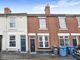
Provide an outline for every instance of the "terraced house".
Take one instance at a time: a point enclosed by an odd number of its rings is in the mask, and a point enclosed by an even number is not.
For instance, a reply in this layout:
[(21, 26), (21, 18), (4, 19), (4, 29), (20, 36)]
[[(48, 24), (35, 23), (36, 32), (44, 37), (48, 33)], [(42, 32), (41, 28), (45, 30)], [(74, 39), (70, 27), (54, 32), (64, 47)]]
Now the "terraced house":
[(14, 51), (27, 52), (28, 51), (28, 47), (27, 34), (27, 18), (26, 13), (11, 13), (11, 10), (9, 8), (5, 8), (4, 11), (4, 13), (2, 14), (0, 14), (0, 51)]
[(28, 25), (28, 37), (29, 51), (32, 52), (36, 53), (37, 52), (49, 52), (51, 51), (51, 47), (53, 47), (57, 48), (63, 46), (67, 47), (71, 47), (76, 46), (80, 44), (80, 15), (74, 14), (50, 14), (50, 6), (48, 5), (46, 5), (44, 10), (45, 12), (45, 14), (29, 14), (27, 15)]
[(11, 10), (9, 8), (5, 8), (4, 10), (4, 14), (0, 14), (0, 51), (14, 51), (27, 52), (25, 53), (29, 52), (31, 53), (44, 52), (49, 52), (51, 51), (51, 47), (55, 46), (53, 47), (57, 48), (62, 46), (71, 47), (75, 46), (80, 45), (80, 15), (76, 14), (50, 14), (50, 6), (48, 5), (46, 5), (44, 10), (45, 14), (35, 14), (19, 13), (11, 13)]

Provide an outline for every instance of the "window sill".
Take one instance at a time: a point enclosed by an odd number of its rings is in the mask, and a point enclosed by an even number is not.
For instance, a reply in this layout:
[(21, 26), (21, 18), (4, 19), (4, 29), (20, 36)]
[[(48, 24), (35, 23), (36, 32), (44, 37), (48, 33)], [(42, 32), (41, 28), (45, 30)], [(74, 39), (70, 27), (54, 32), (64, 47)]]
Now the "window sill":
[(16, 48), (16, 46), (12, 47), (14, 46), (11, 47), (10, 45), (9, 48)]
[(16, 30), (16, 28), (7, 28), (10, 30)]
[(39, 30), (49, 30), (46, 28), (39, 28)]
[(77, 27), (80, 28), (80, 26)]
[(10, 51), (18, 51), (17, 48), (18, 47), (10, 47), (10, 46), (5, 50)]
[(51, 47), (40, 47), (37, 49), (49, 49)]
[(68, 30), (68, 28), (61, 28), (58, 30)]

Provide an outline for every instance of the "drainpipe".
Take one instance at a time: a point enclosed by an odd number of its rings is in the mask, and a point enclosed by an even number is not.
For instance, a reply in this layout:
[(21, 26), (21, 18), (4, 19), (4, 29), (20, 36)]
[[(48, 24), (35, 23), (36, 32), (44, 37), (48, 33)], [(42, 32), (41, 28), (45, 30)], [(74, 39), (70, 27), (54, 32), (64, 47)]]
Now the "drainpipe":
[(7, 39), (8, 41), (7, 36), (7, 13), (6, 15), (6, 32), (5, 30), (6, 36), (6, 42), (7, 40), (6, 45), (6, 51), (8, 51), (8, 43)]

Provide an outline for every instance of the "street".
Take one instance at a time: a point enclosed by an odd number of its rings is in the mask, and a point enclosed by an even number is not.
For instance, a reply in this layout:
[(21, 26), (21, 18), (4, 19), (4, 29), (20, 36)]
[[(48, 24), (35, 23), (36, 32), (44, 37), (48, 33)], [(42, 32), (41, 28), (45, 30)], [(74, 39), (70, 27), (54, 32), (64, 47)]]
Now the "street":
[(24, 54), (1, 54), (0, 56), (0, 60), (77, 60), (75, 59), (71, 56), (61, 57), (62, 56), (57, 56), (45, 55), (32, 55), (28, 54), (30, 55)]

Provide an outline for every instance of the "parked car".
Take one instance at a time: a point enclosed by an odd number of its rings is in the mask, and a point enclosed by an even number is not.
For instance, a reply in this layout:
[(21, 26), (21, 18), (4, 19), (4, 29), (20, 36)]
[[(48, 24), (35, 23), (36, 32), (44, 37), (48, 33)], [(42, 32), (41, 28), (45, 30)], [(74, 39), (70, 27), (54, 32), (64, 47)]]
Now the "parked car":
[(78, 60), (80, 60), (80, 46), (78, 46), (78, 47), (74, 49), (73, 54), (74, 57)]

